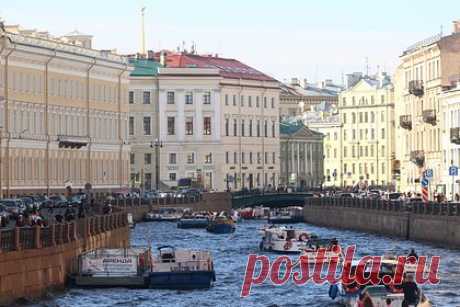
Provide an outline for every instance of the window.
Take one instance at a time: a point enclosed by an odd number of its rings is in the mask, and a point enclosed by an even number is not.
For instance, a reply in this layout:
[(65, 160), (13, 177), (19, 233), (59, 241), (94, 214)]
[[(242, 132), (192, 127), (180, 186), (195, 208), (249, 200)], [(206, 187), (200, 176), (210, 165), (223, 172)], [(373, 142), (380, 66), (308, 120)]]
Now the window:
[(167, 93), (167, 104), (174, 104), (175, 102), (175, 92), (169, 91)]
[(205, 155), (205, 164), (211, 164), (212, 162), (212, 153), (209, 153)]
[(337, 132), (334, 132), (334, 140), (337, 140), (338, 139), (338, 135)]
[(364, 122), (367, 123), (368, 123), (368, 112), (365, 112), (364, 115)]
[(343, 140), (346, 141), (347, 139), (347, 132), (345, 129), (343, 132)]
[(337, 158), (337, 150), (338, 149), (334, 148), (334, 158)]
[(346, 145), (343, 149), (343, 155), (346, 159), (347, 155), (347, 149)]
[(249, 154), (249, 163), (252, 164), (253, 162), (253, 154), (251, 151)]
[(276, 160), (276, 153), (274, 152), (272, 152), (272, 164), (275, 164)]
[(188, 153), (187, 156), (187, 163), (190, 164), (194, 164), (195, 162), (195, 153), (191, 152), (193, 153)]
[(251, 107), (252, 107), (252, 96), (248, 96), (248, 106)]
[(256, 96), (256, 108), (259, 108), (260, 106), (259, 96)]
[(261, 162), (261, 153), (259, 152), (257, 152), (257, 164), (261, 164), (262, 160)]
[(346, 105), (346, 97), (343, 97), (342, 102), (343, 107), (347, 106)]
[(276, 125), (274, 120), (272, 123), (272, 137), (275, 137), (275, 132), (276, 128), (275, 130)]
[(135, 164), (135, 154), (134, 153), (130, 153), (130, 164), (133, 165)]
[(385, 146), (382, 145), (381, 148), (381, 156), (384, 157), (385, 157)]
[(381, 166), (381, 171), (383, 175), (385, 172), (385, 163), (382, 163)]
[(169, 180), (172, 181), (176, 181), (176, 173), (169, 173)]
[(152, 154), (150, 153), (145, 153), (144, 156), (144, 164), (147, 165), (151, 165), (152, 158)]
[(257, 130), (256, 128), (257, 132), (257, 137), (260, 137), (260, 120), (257, 120)]
[(268, 123), (266, 119), (264, 122), (264, 136), (267, 137), (268, 137)]
[(185, 122), (185, 134), (188, 135), (193, 135), (193, 117), (186, 117)]
[(168, 135), (175, 135), (175, 118), (173, 117), (168, 117), (167, 121)]
[(360, 111), (359, 113), (359, 123), (362, 123), (363, 121), (363, 115)]
[(228, 106), (229, 105), (229, 101), (228, 94), (225, 94), (225, 105)]
[(148, 91), (144, 91), (143, 94), (143, 104), (150, 104), (151, 102), (151, 93)]
[(228, 136), (229, 136), (229, 120), (227, 117), (225, 120), (225, 135)]
[(374, 102), (374, 96), (371, 96), (371, 103), (373, 106)]
[(149, 117), (144, 117), (143, 120), (144, 135), (151, 135), (151, 118)]
[(234, 164), (237, 164), (238, 162), (238, 156), (237, 152), (234, 152), (234, 157), (233, 161), (234, 159)]
[(264, 155), (264, 163), (267, 164), (268, 164), (268, 152), (265, 152)]
[(176, 153), (169, 153), (169, 164), (176, 164), (177, 162), (177, 158)]
[(236, 136), (237, 136), (237, 119), (234, 119), (233, 122), (233, 135)]
[(263, 98), (264, 102), (264, 108), (267, 108), (267, 97), (265, 97)]
[(356, 115), (353, 111), (352, 116), (352, 122), (353, 124), (356, 123)]
[(233, 104), (233, 106), (236, 106), (237, 102), (236, 101), (236, 95), (233, 95), (233, 100), (232, 98)]
[(385, 96), (383, 95), (381, 95), (381, 104), (384, 104), (385, 102)]
[(249, 136), (252, 137), (253, 133), (253, 120), (251, 120), (253, 119), (249, 120)]
[(203, 120), (203, 134), (206, 135), (211, 135), (211, 117), (204, 117)]
[(344, 113), (343, 116), (343, 123), (346, 124), (346, 113)]
[(129, 135), (134, 135), (134, 117), (130, 116), (129, 119)]
[(243, 151), (241, 154), (241, 163), (244, 164), (245, 164), (245, 154)]
[(385, 130), (383, 127), (381, 130), (381, 138), (384, 139), (385, 137)]
[(229, 164), (229, 152), (226, 152), (226, 164)]
[(271, 101), (271, 108), (274, 109), (275, 107), (275, 100), (272, 96)]
[(211, 104), (211, 94), (210, 92), (206, 92), (203, 96), (203, 104)]
[(375, 137), (375, 133), (374, 128), (371, 128), (371, 139), (373, 140)]
[(243, 136), (244, 138), (245, 134), (245, 121), (243, 118), (241, 121), (241, 136)]
[(355, 140), (356, 138), (356, 131), (354, 128), (352, 131), (352, 139)]
[(384, 112), (385, 111), (382, 111), (381, 114), (381, 121), (384, 122), (384, 117), (385, 119)]
[(242, 94), (240, 97), (240, 105), (243, 106), (244, 106), (244, 97)]
[(185, 95), (185, 104), (193, 104), (193, 93), (191, 92), (187, 92)]
[(134, 93), (133, 91), (129, 91), (129, 104), (134, 104)]
[(375, 116), (374, 112), (371, 112), (370, 115), (370, 122), (373, 123), (375, 122)]

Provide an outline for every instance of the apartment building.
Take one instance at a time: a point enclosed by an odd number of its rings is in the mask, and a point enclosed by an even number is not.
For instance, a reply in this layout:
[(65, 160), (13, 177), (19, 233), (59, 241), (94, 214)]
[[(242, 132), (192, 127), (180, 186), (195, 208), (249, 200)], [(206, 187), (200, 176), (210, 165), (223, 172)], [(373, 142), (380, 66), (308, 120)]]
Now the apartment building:
[(74, 189), (87, 188), (104, 191), (127, 186), (128, 178), (129, 147), (127, 143), (128, 98), (128, 76), (130, 68), (125, 58), (108, 51), (91, 50), (91, 36), (75, 32), (62, 37), (53, 37), (49, 33), (23, 29), (17, 25), (11, 26), (0, 24), (0, 123), (1, 129), (0, 148), (0, 190), (4, 196), (21, 193), (61, 191), (70, 186)]
[(369, 186), (389, 187), (394, 186), (393, 177), (393, 165), (395, 145), (394, 140), (394, 103), (393, 86), (388, 75), (384, 73), (380, 73), (373, 77), (365, 76), (353, 86), (342, 92), (339, 96), (339, 112), (343, 126), (341, 135), (342, 143), (342, 160), (343, 186), (352, 186), (358, 183), (363, 183)]
[(396, 142), (402, 146), (396, 146), (396, 157), (401, 165), (401, 177), (398, 185), (402, 191), (420, 191), (420, 179), (428, 169), (432, 175), (429, 189), (431, 197), (435, 192), (446, 193), (446, 184), (444, 180), (443, 165), (448, 162), (442, 147), (442, 130), (445, 125), (442, 112), (443, 106), (439, 98), (443, 88), (451, 86), (451, 77), (457, 75), (460, 64), (460, 22), (454, 22), (454, 32), (448, 36), (436, 35), (415, 44), (405, 50), (400, 58), (401, 62), (395, 73), (395, 113), (398, 124), (396, 131)]
[(234, 59), (220, 58), (216, 56), (202, 56), (183, 52), (175, 54), (170, 53), (165, 56), (164, 66), (159, 71), (159, 139), (163, 145), (160, 151), (160, 165), (161, 181), (170, 186), (176, 186), (180, 178), (190, 178), (208, 189), (224, 190), (231, 189), (274, 187), (278, 185), (279, 173), (279, 83), (274, 79)]

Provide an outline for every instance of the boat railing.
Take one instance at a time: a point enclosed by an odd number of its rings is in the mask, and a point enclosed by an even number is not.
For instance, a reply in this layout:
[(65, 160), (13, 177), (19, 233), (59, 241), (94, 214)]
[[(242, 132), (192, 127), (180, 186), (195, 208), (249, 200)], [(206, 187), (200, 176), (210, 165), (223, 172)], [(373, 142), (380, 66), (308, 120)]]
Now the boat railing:
[(175, 262), (169, 262), (153, 261), (153, 270), (156, 271), (183, 272), (191, 271), (204, 270), (212, 270), (212, 262), (210, 258), (205, 260), (195, 260)]

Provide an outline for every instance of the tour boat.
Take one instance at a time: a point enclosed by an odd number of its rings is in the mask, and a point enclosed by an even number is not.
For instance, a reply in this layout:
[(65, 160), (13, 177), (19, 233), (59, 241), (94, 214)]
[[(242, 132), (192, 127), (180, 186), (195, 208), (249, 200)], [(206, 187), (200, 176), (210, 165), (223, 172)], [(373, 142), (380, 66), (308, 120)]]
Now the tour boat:
[(180, 219), (182, 215), (181, 211), (174, 208), (163, 208), (156, 212), (150, 212), (146, 213), (143, 220), (146, 222), (176, 222)]
[[(333, 257), (342, 257), (337, 253), (338, 243), (336, 239), (319, 239), (317, 235), (309, 232), (303, 229), (299, 229), (287, 228), (283, 226), (279, 227), (271, 226), (262, 230), (263, 237), (259, 247), (262, 251), (266, 251), (287, 254), (293, 253), (297, 254), (301, 254), (308, 257), (309, 263), (318, 260), (322, 260), (327, 261)], [(317, 259), (316, 255), (319, 248), (325, 248), (326, 250), (323, 259)]]
[[(338, 283), (329, 287), (329, 296), (334, 300), (347, 307), (357, 307), (360, 294), (365, 294), (372, 303), (372, 306), (381, 306), (402, 307), (402, 303), (404, 299), (404, 293), (395, 286), (387, 286), (383, 284), (379, 285), (366, 285), (358, 286), (355, 282), (350, 285), (345, 285)], [(388, 275), (393, 276), (398, 262), (394, 259), (387, 259), (383, 258), (381, 262), (381, 268), (379, 276), (382, 278), (383, 276)], [(420, 307), (432, 307), (431, 302), (420, 289), (419, 303), (415, 306)], [(405, 273), (410, 274), (415, 274), (415, 266), (409, 263), (409, 264), (405, 266)], [(354, 275), (359, 262), (354, 260), (351, 266), (351, 274)], [(370, 273), (370, 267), (366, 267), (364, 271)]]
[(239, 215), (241, 219), (266, 219), (269, 215), (269, 208), (258, 206), (259, 207), (250, 208), (246, 208), (239, 210)]
[(278, 224), (297, 223), (304, 222), (302, 208), (300, 207), (289, 207), (291, 208), (286, 208), (272, 212), (270, 212), (270, 214), (268, 218), (268, 222), (272, 224)]
[(184, 215), (178, 222), (177, 227), (180, 228), (186, 229), (191, 228), (205, 228), (209, 225), (209, 220), (207, 216), (199, 214), (196, 214), (192, 215)]
[(216, 280), (212, 257), (210, 252), (184, 249), (176, 249), (170, 246), (163, 246), (158, 248), (158, 255), (152, 255), (152, 268), (148, 278), (148, 287), (156, 289), (201, 289), (210, 288), (215, 280)]
[(151, 256), (150, 249), (145, 247), (137, 247), (139, 248), (103, 249), (98, 249), (81, 254), (78, 258), (78, 270), (76, 274), (70, 276), (71, 283), (76, 286), (81, 287), (122, 287), (143, 288), (147, 287), (146, 281), (151, 270)]
[(233, 233), (236, 229), (235, 224), (232, 218), (226, 216), (227, 215), (221, 215), (214, 217), (209, 223), (207, 227), (207, 231), (212, 233), (221, 234)]

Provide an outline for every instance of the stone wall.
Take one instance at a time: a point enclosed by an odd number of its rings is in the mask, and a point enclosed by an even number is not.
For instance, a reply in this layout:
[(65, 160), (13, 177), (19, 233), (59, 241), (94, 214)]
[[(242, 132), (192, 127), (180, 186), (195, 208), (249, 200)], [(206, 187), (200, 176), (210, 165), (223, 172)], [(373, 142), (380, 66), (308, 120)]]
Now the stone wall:
[(81, 230), (75, 223), (75, 231), (71, 232), (67, 231), (68, 237), (60, 244), (53, 234), (51, 246), (41, 248), (36, 236), (34, 245), (39, 248), (23, 249), (17, 238), (15, 250), (6, 251), (0, 249), (0, 305), (8, 305), (19, 299), (34, 299), (42, 297), (49, 289), (63, 289), (65, 285), (68, 274), (75, 272), (77, 268), (77, 258), (83, 252), (98, 248), (109, 247), (129, 247), (129, 229), (126, 222), (126, 214), (117, 213), (112, 216), (118, 216), (118, 220), (105, 217), (98, 218), (88, 218), (77, 222), (82, 226)]
[(328, 198), (307, 199), (304, 208), (304, 220), (311, 224), (321, 226), (354, 230), (398, 237), (411, 240), (428, 242), (454, 248), (460, 248), (460, 204), (454, 204), (407, 204), (372, 200)]

